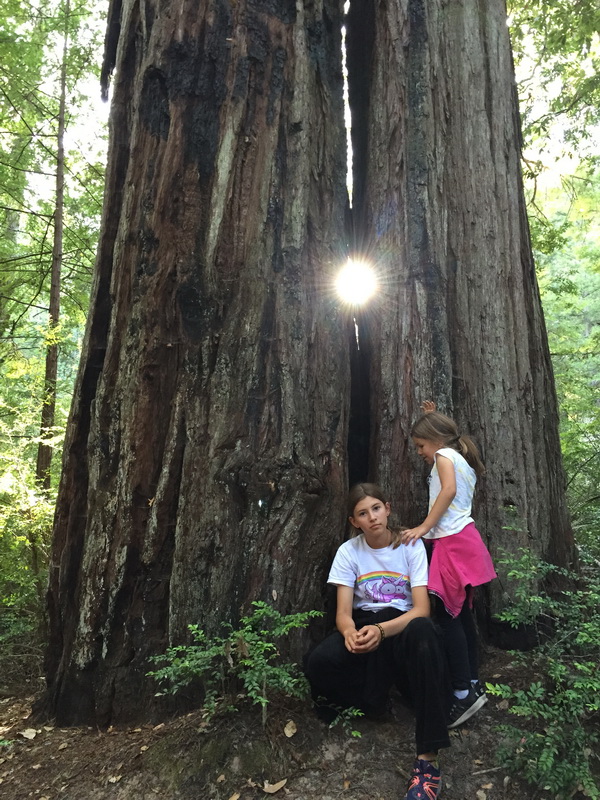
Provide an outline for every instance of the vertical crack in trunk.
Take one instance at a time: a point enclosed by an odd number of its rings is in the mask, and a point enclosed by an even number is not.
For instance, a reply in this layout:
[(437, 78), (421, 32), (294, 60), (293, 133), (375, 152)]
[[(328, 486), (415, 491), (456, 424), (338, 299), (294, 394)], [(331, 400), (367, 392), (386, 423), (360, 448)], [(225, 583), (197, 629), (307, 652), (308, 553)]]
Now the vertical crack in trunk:
[[(346, 18), (346, 56), (349, 103), (351, 118), (352, 176), (352, 208), (350, 212), (348, 238), (352, 255), (359, 258), (368, 256), (369, 236), (366, 221), (366, 193), (367, 181), (369, 113), (372, 75), (372, 59), (375, 29), (375, 14), (373, 0), (351, 0)], [(372, 471), (369, 458), (371, 431), (370, 376), (372, 344), (367, 312), (357, 309), (349, 324), (348, 337), (350, 352), (351, 382), (350, 414), (348, 436), (348, 471), (350, 484), (370, 479)]]

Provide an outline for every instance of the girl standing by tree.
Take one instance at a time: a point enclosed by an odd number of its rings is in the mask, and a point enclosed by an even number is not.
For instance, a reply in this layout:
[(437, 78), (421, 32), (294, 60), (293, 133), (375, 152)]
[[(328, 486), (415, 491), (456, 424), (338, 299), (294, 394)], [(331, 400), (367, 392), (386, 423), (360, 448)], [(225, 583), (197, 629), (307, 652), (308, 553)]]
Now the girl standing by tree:
[(441, 781), (437, 758), (437, 749), (449, 746), (446, 717), (447, 703), (446, 667), (438, 633), (429, 617), (430, 609), (427, 587), (427, 560), (424, 545), (419, 541), (414, 548), (401, 545), (401, 531), (394, 531), (387, 525), (391, 507), (375, 484), (356, 484), (350, 492), (348, 502), (349, 521), (359, 534), (339, 546), (327, 582), (337, 586), (336, 632), (323, 641), (305, 660), (305, 669), (321, 717), (330, 712), (329, 721), (342, 708), (355, 706), (376, 715), (386, 708), (389, 689), (395, 683), (399, 690), (409, 697), (415, 710), (417, 757), (405, 800), (434, 799), (438, 797)]
[(434, 410), (436, 405), (429, 400), (422, 405), (425, 413), (413, 426), (411, 436), (420, 456), (433, 467), (429, 479), (429, 513), (421, 525), (403, 532), (402, 542), (414, 544), (421, 538), (432, 540), (432, 555), (429, 571), (428, 590), (442, 601), (436, 604), (435, 619), (441, 628), (449, 664), (454, 697), (449, 716), (449, 729), (462, 724), (488, 701), (478, 678), (477, 634), (471, 609), (474, 587), (488, 582), (496, 576), (490, 555), (471, 517), (472, 500), (477, 476), (486, 472), (477, 448), (470, 437), (460, 435), (454, 420)]

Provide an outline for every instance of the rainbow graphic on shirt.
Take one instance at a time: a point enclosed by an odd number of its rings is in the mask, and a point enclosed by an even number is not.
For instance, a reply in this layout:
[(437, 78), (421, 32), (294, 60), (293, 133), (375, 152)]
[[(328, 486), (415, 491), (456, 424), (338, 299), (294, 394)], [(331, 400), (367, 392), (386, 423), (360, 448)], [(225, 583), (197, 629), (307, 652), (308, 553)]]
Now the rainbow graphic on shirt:
[(410, 598), (411, 594), (411, 589), (409, 577), (400, 573), (388, 571), (377, 571), (358, 576), (357, 583), (360, 590), (367, 600), (374, 602), (382, 602), (389, 603), (393, 600), (406, 600)]

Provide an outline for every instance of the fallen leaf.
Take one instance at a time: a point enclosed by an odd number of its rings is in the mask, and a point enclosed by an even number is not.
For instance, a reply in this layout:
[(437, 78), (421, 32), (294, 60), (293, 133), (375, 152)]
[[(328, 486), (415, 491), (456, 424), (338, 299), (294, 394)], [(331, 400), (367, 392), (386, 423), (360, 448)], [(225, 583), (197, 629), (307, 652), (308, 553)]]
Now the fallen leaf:
[(241, 797), (240, 793), (235, 792), (229, 799), (230, 800), (239, 800), (240, 796)]
[(59, 745), (58, 750), (63, 750), (67, 748), (68, 748), (68, 743), (64, 742), (63, 743)]
[(497, 679), (502, 677), (500, 673), (497, 673), (492, 676), (493, 679)]
[(487, 794), (481, 790), (478, 790), (476, 793), (477, 800), (487, 800)]
[(277, 792), (284, 787), (287, 782), (287, 778), (273, 784), (271, 784), (267, 781), (264, 782), (263, 789), (266, 793), (273, 794)]
[(31, 740), (35, 738), (37, 734), (37, 730), (29, 728), (19, 732), (19, 736), (20, 735), (29, 740)]
[(289, 720), (284, 728), (284, 733), (286, 737), (290, 738), (296, 734), (297, 730), (297, 726), (293, 720)]
[(119, 775), (115, 776), (111, 776), (108, 778), (108, 782), (114, 784), (120, 781), (122, 777), (122, 775)]
[(272, 591), (272, 596), (274, 601), (278, 600), (277, 599), (277, 592), (274, 588)]
[(152, 730), (155, 731), (159, 730), (164, 727), (164, 723), (157, 724), (159, 725), (154, 726)]
[(351, 782), (347, 779), (343, 781), (343, 789), (346, 790), (350, 788)]
[(47, 732), (51, 732), (55, 729), (52, 727), (48, 726), (44, 726), (43, 730)]
[(216, 780), (217, 783), (221, 783), (221, 782), (225, 781), (225, 776), (224, 774), (220, 774)]
[(480, 787), (483, 789), (492, 789), (493, 787), (493, 783), (486, 783), (488, 784), (484, 784)]
[(140, 751), (143, 752), (147, 751), (149, 749), (147, 745), (144, 745), (140, 747)]

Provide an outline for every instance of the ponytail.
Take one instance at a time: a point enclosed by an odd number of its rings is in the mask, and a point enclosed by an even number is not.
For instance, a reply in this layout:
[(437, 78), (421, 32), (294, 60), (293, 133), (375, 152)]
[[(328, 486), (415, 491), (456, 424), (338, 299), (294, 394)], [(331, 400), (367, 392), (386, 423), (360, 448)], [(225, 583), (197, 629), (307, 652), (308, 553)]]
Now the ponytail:
[(465, 435), (461, 435), (458, 440), (459, 446), (459, 451), (474, 470), (478, 476), (483, 476), (486, 471), (485, 466), (482, 462), (478, 447), (470, 436)]

